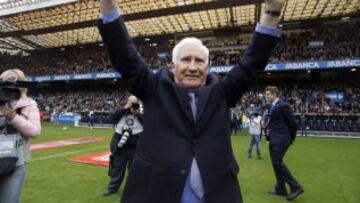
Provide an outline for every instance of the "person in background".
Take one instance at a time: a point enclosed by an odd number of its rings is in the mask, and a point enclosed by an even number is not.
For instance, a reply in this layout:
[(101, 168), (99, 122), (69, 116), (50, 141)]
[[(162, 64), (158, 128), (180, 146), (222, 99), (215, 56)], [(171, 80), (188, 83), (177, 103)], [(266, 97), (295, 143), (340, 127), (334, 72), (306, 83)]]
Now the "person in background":
[(261, 119), (262, 119), (259, 113), (258, 112), (254, 112), (250, 119), (249, 133), (251, 138), (250, 143), (250, 145), (248, 149), (248, 158), (252, 158), (252, 151), (254, 144), (256, 147), (257, 158), (260, 160), (262, 159), (260, 149), (260, 142), (261, 124)]
[[(304, 192), (303, 188), (300, 184), (292, 175), (289, 170), (283, 162), (283, 158), (285, 154), (289, 148), (293, 143), (295, 139), (297, 130), (297, 126), (295, 118), (291, 108), (289, 104), (279, 99), (279, 91), (277, 87), (273, 86), (268, 86), (265, 90), (266, 99), (270, 105), (269, 114), (269, 121), (267, 127), (269, 131), (267, 138), (270, 143), (269, 148), (270, 155), (276, 178), (276, 183), (274, 191), (269, 191), (270, 194), (285, 196), (289, 200), (293, 200), (299, 195)], [(290, 187), (290, 192), (288, 195), (285, 184), (286, 182)]]
[(260, 137), (260, 141), (261, 141), (263, 136), (266, 137), (267, 137), (267, 129), (268, 119), (268, 115), (264, 113), (263, 114), (261, 117), (260, 125), (261, 127)]
[(236, 110), (231, 110), (231, 116), (230, 127), (231, 133), (232, 135), (236, 135), (236, 134), (238, 131), (238, 117), (235, 111)]
[(94, 126), (95, 114), (95, 112), (93, 110), (90, 110), (88, 114), (89, 120), (89, 126), (91, 130)]
[[(2, 130), (0, 134), (4, 135), (5, 134), (15, 136), (16, 143), (15, 147), (17, 156), (17, 161), (13, 172), (3, 177), (0, 177), (0, 203), (16, 203), (20, 202), (20, 197), (26, 174), (27, 163), (30, 159), (30, 139), (40, 135), (41, 132), (40, 115), (37, 103), (32, 99), (27, 97), (27, 88), (20, 88), (21, 95), (19, 99), (14, 101), (3, 103), (1, 101), (0, 110), (0, 125)], [(9, 81), (13, 82), (18, 81), (25, 81), (26, 79), (25, 75), (20, 69), (11, 69), (4, 71), (0, 76), (1, 81)]]

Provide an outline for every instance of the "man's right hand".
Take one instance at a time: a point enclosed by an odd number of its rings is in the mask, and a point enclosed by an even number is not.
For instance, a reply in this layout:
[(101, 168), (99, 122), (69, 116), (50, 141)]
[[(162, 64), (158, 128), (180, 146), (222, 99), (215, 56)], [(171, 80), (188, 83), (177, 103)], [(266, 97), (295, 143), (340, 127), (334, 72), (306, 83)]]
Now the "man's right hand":
[(102, 14), (106, 13), (107, 12), (115, 9), (119, 9), (118, 6), (118, 0), (101, 0), (100, 3), (100, 10)]
[[(286, 0), (266, 0), (265, 3), (265, 10), (268, 10), (281, 12), (286, 2)], [(277, 27), (278, 24), (280, 20), (280, 16), (277, 17), (268, 15), (264, 13), (261, 18), (260, 20), (260, 24), (273, 27)]]
[(286, 0), (266, 0), (265, 3), (266, 9), (274, 10), (277, 11), (281, 11), (284, 6), (286, 2)]

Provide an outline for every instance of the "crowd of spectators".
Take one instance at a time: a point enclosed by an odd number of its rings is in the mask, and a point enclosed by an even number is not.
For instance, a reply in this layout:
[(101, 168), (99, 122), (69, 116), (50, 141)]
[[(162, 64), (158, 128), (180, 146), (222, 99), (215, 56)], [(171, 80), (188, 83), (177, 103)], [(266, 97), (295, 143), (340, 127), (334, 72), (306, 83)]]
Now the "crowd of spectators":
[[(315, 60), (336, 59), (354, 57), (360, 57), (360, 23), (352, 25), (343, 25), (322, 27), (318, 29), (287, 32), (286, 31), (271, 57), (271, 62), (305, 60)], [(99, 47), (95, 48), (82, 48), (61, 51), (41, 52), (32, 53), (30, 56), (0, 54), (0, 71), (12, 68), (18, 68), (24, 71), (28, 75), (38, 76), (39, 75), (62, 74), (82, 73), (104, 71), (111, 71), (113, 70), (104, 47)], [(209, 41), (205, 41), (205, 44), (211, 49), (209, 66), (230, 65), (237, 63), (244, 51), (244, 44), (248, 44), (248, 40), (238, 40), (233, 40), (229, 43), (227, 38), (223, 36), (215, 39), (216, 43)], [(139, 51), (149, 64), (151, 69), (166, 67), (170, 67), (172, 46), (167, 43), (163, 44), (145, 43), (137, 46)], [(225, 43), (220, 43), (222, 39)], [(224, 45), (216, 48), (220, 44)]]
[[(280, 98), (288, 102), (291, 106), (295, 114), (301, 114), (324, 115), (328, 114), (335, 115), (347, 114), (354, 115), (360, 115), (360, 89), (356, 87), (348, 87), (339, 85), (323, 84), (315, 84), (309, 85), (305, 84), (301, 84), (301, 87), (296, 85), (290, 85), (280, 86)], [(261, 109), (262, 111), (266, 111), (267, 106), (264, 93), (264, 87), (256, 87), (245, 94), (239, 102), (238, 105), (244, 112), (249, 112), (248, 109)]]
[[(327, 84), (323, 85), (316, 84), (317, 89), (313, 86), (302, 84), (302, 86), (293, 85), (279, 86), (281, 98), (288, 102), (296, 114), (311, 114), (320, 115), (329, 114), (336, 115), (345, 114), (356, 115), (360, 114), (360, 88), (345, 86)], [(122, 106), (129, 93), (118, 91), (115, 89), (84, 90), (80, 89), (76, 90), (63, 92), (44, 92), (33, 97), (38, 103), (41, 111), (50, 114), (55, 111), (58, 112), (65, 112), (86, 113), (92, 111), (99, 113), (112, 113)], [(237, 106), (243, 112), (249, 112), (249, 109), (259, 109), (266, 111), (267, 106), (264, 94), (264, 86), (257, 86), (245, 94), (239, 101)], [(329, 98), (328, 93), (338, 93), (341, 97), (337, 100)]]
[(116, 111), (120, 107), (121, 107), (126, 99), (127, 93), (121, 92), (114, 89), (110, 90), (86, 90), (80, 89), (78, 90), (69, 91), (63, 92), (44, 92), (33, 96), (39, 105), (39, 109), (45, 113), (50, 114), (55, 111), (58, 112), (67, 112), (84, 113), (92, 111), (102, 113), (111, 113)]
[(296, 32), (291, 33), (284, 36), (272, 55), (272, 61), (285, 61), (308, 60), (326, 60), (343, 58), (360, 57), (360, 44), (358, 43), (360, 39), (360, 23), (351, 26), (345, 25), (335, 27), (329, 26), (320, 29)]
[(35, 76), (42, 75), (58, 74), (56, 75), (65, 74), (81, 73), (94, 72), (99, 72), (111, 70), (110, 62), (106, 53), (104, 49), (99, 48), (95, 49), (80, 49), (72, 50), (58, 51), (35, 53), (28, 56), (16, 55), (0, 54), (1, 65), (0, 66), (1, 72), (7, 69), (16, 68), (23, 70), (27, 75), (31, 75)]

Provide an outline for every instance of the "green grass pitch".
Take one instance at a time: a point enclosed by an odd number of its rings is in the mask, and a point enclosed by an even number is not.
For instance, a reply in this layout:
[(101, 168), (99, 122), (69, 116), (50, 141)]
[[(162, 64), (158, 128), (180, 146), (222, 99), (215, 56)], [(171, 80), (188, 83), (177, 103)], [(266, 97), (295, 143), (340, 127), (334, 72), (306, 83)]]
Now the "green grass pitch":
[[(104, 137), (105, 141), (45, 150), (32, 153), (32, 160), (28, 165), (28, 171), (22, 197), (22, 203), (108, 203), (119, 202), (122, 186), (119, 193), (109, 197), (100, 196), (105, 190), (109, 180), (106, 167), (68, 162), (68, 159), (92, 153), (101, 152), (109, 149), (109, 141), (113, 133), (113, 130), (76, 128), (69, 126), (64, 131), (62, 126), (44, 123), (41, 136), (32, 140), (32, 143), (38, 143), (66, 139), (91, 136)], [(300, 203), (360, 203), (360, 139), (348, 139), (299, 137), (286, 155), (285, 162), (295, 177), (301, 182), (306, 192), (294, 201)], [(261, 148), (264, 160), (247, 159), (246, 152), (249, 141), (248, 133), (243, 133), (239, 136), (232, 136), (233, 149), (240, 167), (239, 180), (245, 203), (282, 203), (289, 202), (280, 197), (268, 195), (266, 191), (273, 188), (275, 181), (266, 142), (262, 141)]]

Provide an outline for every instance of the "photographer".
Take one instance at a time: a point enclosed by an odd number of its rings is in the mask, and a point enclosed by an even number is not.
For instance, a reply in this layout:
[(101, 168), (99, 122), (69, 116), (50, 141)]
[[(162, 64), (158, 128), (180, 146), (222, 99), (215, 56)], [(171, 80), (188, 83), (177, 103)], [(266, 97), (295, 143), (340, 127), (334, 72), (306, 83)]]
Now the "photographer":
[[(18, 203), (20, 200), (20, 196), (26, 173), (26, 164), (30, 159), (30, 139), (40, 134), (41, 130), (39, 109), (35, 101), (27, 97), (27, 88), (1, 87), (0, 90), (0, 167), (0, 203)], [(26, 77), (22, 71), (17, 69), (11, 69), (4, 72), (0, 75), (0, 80), (5, 81), (13, 82), (20, 81), (25, 81)], [(12, 95), (16, 95), (17, 92), (19, 98), (9, 101), (9, 97)], [(9, 151), (13, 152), (11, 157), (7, 156)], [(16, 94), (8, 94), (10, 89)], [(8, 160), (14, 160), (11, 162)]]
[(138, 99), (134, 96), (129, 96), (126, 105), (121, 109), (115, 112), (112, 117), (113, 120), (116, 125), (116, 129), (114, 134), (110, 145), (111, 149), (110, 161), (109, 170), (109, 175), (111, 179), (109, 184), (108, 189), (102, 196), (108, 196), (116, 192), (119, 188), (123, 180), (127, 165), (129, 170), (135, 153), (136, 144), (141, 132), (143, 131), (142, 118), (140, 112), (140, 107)]

